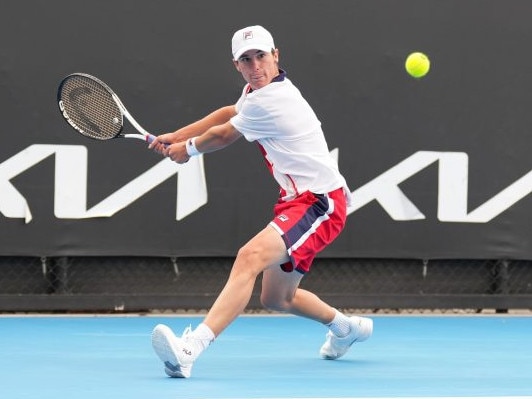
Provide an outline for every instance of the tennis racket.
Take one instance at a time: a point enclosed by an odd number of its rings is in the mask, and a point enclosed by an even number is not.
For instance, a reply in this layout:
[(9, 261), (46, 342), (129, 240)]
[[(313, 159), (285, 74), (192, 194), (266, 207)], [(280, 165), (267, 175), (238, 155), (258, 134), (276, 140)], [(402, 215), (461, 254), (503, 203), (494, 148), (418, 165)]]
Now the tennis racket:
[[(107, 140), (117, 138), (135, 138), (150, 143), (154, 140), (155, 136), (147, 132), (131, 115), (111, 88), (96, 77), (82, 73), (75, 73), (65, 77), (61, 82), (58, 88), (57, 98), (60, 111), (65, 120), (79, 133), (92, 139), (101, 140)], [(124, 117), (128, 120), (138, 133), (124, 133)]]

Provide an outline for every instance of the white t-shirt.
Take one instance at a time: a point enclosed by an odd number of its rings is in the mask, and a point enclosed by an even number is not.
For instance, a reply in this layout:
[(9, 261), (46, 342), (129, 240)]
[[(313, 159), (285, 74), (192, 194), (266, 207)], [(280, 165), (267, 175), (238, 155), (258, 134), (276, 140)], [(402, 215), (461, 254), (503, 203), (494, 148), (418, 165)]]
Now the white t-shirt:
[(290, 80), (286, 77), (279, 81), (275, 81), (260, 89), (249, 92), (249, 85), (245, 86), (242, 94), (236, 104), (237, 115), (232, 118), (230, 122), (249, 142), (256, 141), (260, 146), (272, 173), (281, 188), (281, 198), (289, 200), (306, 191), (318, 194), (324, 194), (342, 187), (349, 193), (344, 177), (340, 174), (337, 163), (331, 156), (321, 127), (321, 123), (310, 106)]

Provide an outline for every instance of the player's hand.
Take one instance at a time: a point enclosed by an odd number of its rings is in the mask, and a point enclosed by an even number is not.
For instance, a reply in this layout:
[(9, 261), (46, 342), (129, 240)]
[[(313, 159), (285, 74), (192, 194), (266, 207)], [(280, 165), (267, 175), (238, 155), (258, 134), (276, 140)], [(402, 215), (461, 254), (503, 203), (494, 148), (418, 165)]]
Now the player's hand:
[(180, 142), (171, 145), (165, 148), (162, 153), (165, 156), (169, 158), (173, 161), (180, 164), (187, 163), (190, 158), (187, 152), (186, 147), (186, 142)]
[(147, 148), (151, 149), (160, 154), (163, 155), (166, 148), (170, 146), (171, 144), (176, 143), (180, 141), (178, 136), (175, 132), (173, 133), (168, 133), (157, 136), (155, 138), (150, 144)]

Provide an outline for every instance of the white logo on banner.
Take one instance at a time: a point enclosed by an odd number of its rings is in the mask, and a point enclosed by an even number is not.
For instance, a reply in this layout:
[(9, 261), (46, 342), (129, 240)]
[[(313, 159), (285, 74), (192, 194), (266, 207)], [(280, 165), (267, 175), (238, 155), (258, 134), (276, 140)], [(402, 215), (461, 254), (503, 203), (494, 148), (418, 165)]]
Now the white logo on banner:
[(55, 176), (54, 213), (57, 218), (72, 219), (103, 217), (109, 217), (128, 206), (135, 201), (172, 176), (177, 175), (177, 191), (176, 220), (182, 219), (207, 203), (207, 190), (202, 156), (195, 157), (185, 164), (179, 165), (166, 158), (155, 165), (91, 208), (87, 210), (87, 150), (85, 146), (71, 145), (33, 145), (0, 164), (0, 212), (10, 218), (24, 218), (27, 223), (31, 221), (32, 215), (28, 203), (22, 194), (11, 184), (10, 180), (51, 155), (55, 155)]
[[(27, 223), (31, 221), (32, 215), (27, 199), (13, 186), (10, 180), (50, 156), (55, 155), (54, 213), (57, 218), (72, 219), (110, 217), (125, 208), (163, 182), (177, 175), (177, 193), (176, 220), (181, 220), (207, 203), (207, 189), (202, 156), (194, 157), (185, 164), (179, 165), (167, 159), (161, 161), (91, 208), (87, 210), (87, 150), (85, 146), (71, 145), (42, 145), (36, 144), (29, 147), (0, 164), (0, 213), (9, 218), (24, 218)], [(425, 219), (424, 215), (400, 188), (400, 184), (434, 163), (438, 161), (438, 193), (437, 216), (441, 222), (487, 223), (532, 192), (532, 170), (474, 210), (468, 213), (468, 155), (461, 152), (418, 151), (353, 192), (353, 201), (348, 211), (349, 215), (373, 201), (377, 201), (393, 220), (401, 221)], [(334, 157), (338, 157), (338, 149), (331, 151)]]
[(468, 214), (467, 208), (468, 200), (468, 154), (460, 152), (444, 152), (418, 151), (368, 183), (353, 192), (353, 201), (347, 213), (354, 212), (375, 199), (393, 219), (403, 221), (425, 219), (424, 215), (404, 193), (398, 185), (435, 162), (439, 163), (437, 216), (440, 221), (447, 222), (487, 223), (532, 192), (532, 170)]

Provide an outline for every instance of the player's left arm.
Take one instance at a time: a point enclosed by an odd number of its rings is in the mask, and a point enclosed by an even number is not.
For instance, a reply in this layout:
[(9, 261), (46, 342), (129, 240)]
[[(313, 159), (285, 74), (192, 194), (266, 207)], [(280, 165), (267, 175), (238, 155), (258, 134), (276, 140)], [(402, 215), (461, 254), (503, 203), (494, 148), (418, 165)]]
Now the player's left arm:
[(208, 153), (216, 151), (226, 147), (242, 137), (241, 133), (232, 125), (230, 121), (227, 121), (226, 123), (212, 127), (200, 136), (188, 140), (194, 142), (195, 149), (200, 153)]

